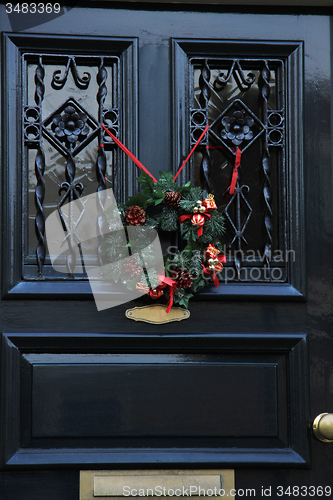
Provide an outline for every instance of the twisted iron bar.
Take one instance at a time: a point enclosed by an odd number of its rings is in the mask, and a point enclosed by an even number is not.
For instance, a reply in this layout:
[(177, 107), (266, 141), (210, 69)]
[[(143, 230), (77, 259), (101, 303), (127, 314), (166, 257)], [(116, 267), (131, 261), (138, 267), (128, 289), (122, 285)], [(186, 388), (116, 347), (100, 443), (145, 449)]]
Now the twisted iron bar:
[[(35, 161), (35, 173), (37, 182), (35, 190), (35, 206), (37, 210), (35, 218), (35, 231), (37, 239), (36, 258), (39, 277), (42, 277), (42, 273), (45, 260), (46, 251), (45, 240), (45, 217), (43, 208), (43, 204), (45, 195), (45, 183), (43, 178), (45, 170), (45, 158), (41, 143), (40, 130), (39, 131), (39, 141)], [(44, 80), (45, 72), (41, 57), (39, 57), (38, 65), (37, 65), (35, 73), (35, 101), (41, 116), (41, 107), (44, 96), (45, 90)]]
[(239, 60), (233, 60), (231, 67), (226, 76), (225, 77), (222, 71), (216, 78), (213, 85), (215, 90), (218, 92), (224, 89), (226, 85), (232, 76), (234, 76), (234, 78), (240, 91), (244, 91), (249, 89), (255, 81), (255, 76), (252, 72), (248, 73), (246, 78), (241, 66)]
[[(107, 218), (105, 214), (106, 188), (106, 182), (105, 178), (106, 170), (106, 156), (102, 142), (103, 133), (100, 129), (99, 136), (99, 146), (96, 164), (96, 174), (98, 183), (97, 192), (98, 216), (97, 220), (98, 242), (97, 255), (100, 266), (102, 266), (102, 243), (104, 240), (104, 235), (107, 231)], [(107, 92), (106, 82), (108, 74), (104, 64), (104, 58), (101, 58), (101, 61), (96, 79), (99, 86), (96, 98), (99, 106), (99, 123), (103, 123), (103, 110)]]
[[(200, 75), (199, 80), (199, 85), (201, 92), (199, 96), (199, 101), (201, 108), (205, 109), (206, 117), (206, 126), (208, 123), (208, 106), (211, 94), (210, 85), (209, 86), (210, 78), (211, 74), (207, 59), (206, 58), (203, 66), (202, 66)], [(211, 166), (210, 156), (205, 144), (207, 141), (200, 147), (200, 151), (202, 155), (202, 158), (200, 166), (200, 180), (203, 190), (205, 197), (212, 190), (209, 179), (210, 176)]]
[[(273, 214), (271, 206), (272, 196), (272, 192), (270, 176), (271, 168), (270, 155), (267, 137), (267, 132), (266, 134), (266, 139), (263, 147), (262, 166), (265, 180), (264, 181), (263, 193), (265, 202), (264, 221), (266, 235), (264, 251), (265, 261), (265, 266), (268, 270), (269, 274), (269, 279), (271, 279), (270, 274), (270, 267), (271, 253), (273, 238), (272, 240), (273, 222)], [(270, 87), (269, 83), (270, 79), (270, 72), (267, 61), (265, 59), (260, 75), (258, 84), (261, 92), (262, 106), (262, 120), (265, 126), (267, 126), (267, 104), (270, 94)]]
[(40, 145), (39, 144), (35, 159), (35, 173), (37, 181), (35, 192), (35, 205), (37, 210), (35, 217), (35, 232), (38, 240), (37, 244), (36, 253), (37, 264), (39, 277), (42, 277), (42, 273), (45, 260), (46, 251), (45, 242), (45, 217), (43, 209), (43, 205), (45, 193), (45, 183), (43, 177), (45, 169), (45, 157)]
[(34, 96), (36, 104), (40, 107), (42, 103), (44, 96), (45, 90), (45, 86), (44, 81), (45, 71), (44, 67), (42, 63), (42, 58), (40, 55), (39, 59), (38, 64), (36, 68), (35, 75), (35, 96)]
[(200, 150), (202, 154), (202, 158), (200, 166), (200, 179), (201, 185), (203, 189), (203, 193), (205, 197), (209, 194), (212, 190), (209, 180), (210, 173), (211, 169), (211, 164), (210, 155), (208, 150), (205, 146), (201, 146)]
[(66, 68), (64, 72), (63, 76), (61, 76), (61, 70), (54, 71), (53, 76), (51, 83), (52, 88), (56, 90), (61, 90), (66, 83), (70, 68), (72, 73), (75, 83), (78, 88), (82, 90), (86, 90), (89, 86), (91, 78), (91, 74), (87, 72), (83, 72), (83, 76), (81, 78), (77, 68), (76, 61), (74, 56), (69, 56), (67, 62)]
[(205, 59), (204, 64), (201, 69), (201, 73), (199, 79), (199, 85), (201, 92), (199, 96), (199, 101), (200, 105), (203, 109), (208, 107), (208, 103), (210, 99), (211, 94), (210, 85), (209, 85), (211, 73), (210, 69), (208, 65), (208, 61), (209, 60)]

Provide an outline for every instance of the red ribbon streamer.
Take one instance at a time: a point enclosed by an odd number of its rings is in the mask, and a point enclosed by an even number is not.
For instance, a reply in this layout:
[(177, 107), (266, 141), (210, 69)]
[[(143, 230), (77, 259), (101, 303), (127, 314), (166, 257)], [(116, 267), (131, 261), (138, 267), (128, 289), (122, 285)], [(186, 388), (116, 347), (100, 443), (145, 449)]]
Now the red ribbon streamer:
[(179, 217), (180, 224), (181, 223), (182, 223), (187, 219), (192, 218), (193, 214), (189, 214), (187, 215), (183, 215)]
[(154, 182), (158, 182), (155, 178), (144, 166), (121, 142), (101, 123), (100, 125), (105, 129), (109, 136), (111, 136), (114, 141), (129, 157), (135, 164), (152, 178)]
[(234, 194), (237, 181), (238, 173), (238, 168), (240, 164), (241, 156), (241, 150), (238, 148), (236, 153), (235, 166), (233, 173), (230, 187), (229, 192), (231, 195)]
[(169, 290), (170, 296), (167, 306), (166, 312), (169, 313), (171, 310), (173, 303), (173, 296), (174, 292), (177, 288), (177, 286), (176, 281), (172, 279), (165, 276), (161, 275), (158, 274), (157, 276), (159, 280), (160, 281), (167, 284), (169, 286)]
[(217, 257), (219, 261), (221, 261), (224, 265), (227, 261), (227, 259), (225, 255), (220, 255)]
[(218, 288), (219, 285), (220, 287), (220, 285), (219, 281), (215, 272), (212, 273), (212, 278), (214, 282), (216, 288)]
[(211, 274), (211, 276), (213, 280), (216, 287), (217, 289), (219, 285), (220, 287), (220, 284), (216, 275), (214, 271), (212, 274), (210, 269), (205, 267), (203, 263), (202, 266), (202, 267), (204, 274)]
[(172, 279), (162, 275), (158, 274), (157, 276), (160, 282), (167, 284), (168, 286), (172, 286), (177, 283), (176, 282), (176, 281)]
[[(211, 276), (214, 282), (216, 288), (219, 288), (217, 287), (221, 285), (220, 284), (216, 274), (213, 270), (213, 272), (208, 268), (205, 267), (203, 263), (202, 266), (202, 267), (204, 274), (211, 274)], [(225, 263), (227, 262), (226, 256), (224, 255), (221, 255), (217, 256), (217, 258), (220, 262)]]
[(202, 139), (210, 127), (211, 126), (207, 125), (194, 146), (188, 156), (183, 163), (177, 172), (173, 180), (175, 182), (178, 176), (185, 165)]
[[(183, 215), (179, 217), (180, 224), (181, 223), (182, 223), (187, 219), (192, 218), (194, 214), (186, 214), (188, 215)], [(197, 234), (198, 238), (203, 234), (203, 226), (199, 226), (197, 230)], [(200, 215), (202, 215), (205, 217), (210, 218), (211, 216), (211, 214), (205, 213), (200, 213)]]

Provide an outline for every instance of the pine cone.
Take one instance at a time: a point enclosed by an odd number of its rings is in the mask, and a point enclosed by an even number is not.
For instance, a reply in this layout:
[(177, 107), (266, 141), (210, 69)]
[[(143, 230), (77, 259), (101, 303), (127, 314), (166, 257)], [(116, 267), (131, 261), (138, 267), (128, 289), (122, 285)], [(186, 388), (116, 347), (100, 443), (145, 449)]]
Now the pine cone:
[(130, 258), (126, 258), (123, 263), (122, 265), (122, 269), (123, 273), (126, 278), (132, 278), (136, 275), (140, 273), (141, 273), (142, 269), (139, 263), (135, 257), (133, 258), (134, 257)]
[(176, 282), (178, 287), (186, 289), (186, 288), (190, 288), (193, 282), (193, 277), (192, 275), (189, 271), (182, 269), (179, 268), (172, 271), (171, 276)]
[(136, 226), (140, 225), (144, 223), (146, 219), (146, 214), (143, 208), (142, 208), (138, 206), (131, 206), (126, 213), (125, 219), (127, 224), (132, 226)]
[(164, 200), (163, 200), (165, 204), (169, 206), (171, 208), (177, 208), (179, 204), (179, 203), (183, 197), (182, 197), (181, 193), (180, 193), (176, 191), (169, 191), (165, 193)]

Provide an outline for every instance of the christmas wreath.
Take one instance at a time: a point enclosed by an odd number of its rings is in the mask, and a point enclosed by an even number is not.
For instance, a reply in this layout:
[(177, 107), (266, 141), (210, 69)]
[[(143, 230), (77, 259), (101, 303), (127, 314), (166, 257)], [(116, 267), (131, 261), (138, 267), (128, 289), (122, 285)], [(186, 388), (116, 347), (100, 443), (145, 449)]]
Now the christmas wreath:
[[(224, 217), (217, 207), (212, 193), (205, 196), (202, 189), (188, 182), (183, 186), (179, 186), (176, 181), (179, 173), (202, 138), (204, 132), (175, 176), (170, 172), (160, 171), (158, 181), (147, 170), (121, 142), (104, 127), (107, 132), (113, 139), (133, 160), (141, 169), (138, 181), (142, 190), (117, 207), (124, 226), (136, 227), (136, 241), (127, 242), (126, 247), (133, 245), (136, 251), (130, 259), (122, 260), (122, 254), (128, 253), (128, 248), (122, 250), (122, 236), (115, 231), (104, 241), (103, 250), (111, 261), (117, 260), (117, 265), (113, 265), (111, 278), (116, 282), (121, 282), (130, 290), (136, 289), (152, 299), (167, 299), (167, 313), (174, 303), (188, 308), (188, 301), (195, 293), (212, 280), (217, 288), (219, 286), (218, 275), (227, 259), (222, 253), (222, 238), (224, 231)], [(168, 251), (164, 256), (164, 270), (154, 268), (150, 261), (149, 278), (147, 282), (147, 273), (143, 273), (139, 260), (143, 260), (142, 264), (149, 260), (149, 249), (147, 255), (147, 232), (150, 228), (162, 232), (168, 232), (180, 235), (179, 249), (172, 253)]]

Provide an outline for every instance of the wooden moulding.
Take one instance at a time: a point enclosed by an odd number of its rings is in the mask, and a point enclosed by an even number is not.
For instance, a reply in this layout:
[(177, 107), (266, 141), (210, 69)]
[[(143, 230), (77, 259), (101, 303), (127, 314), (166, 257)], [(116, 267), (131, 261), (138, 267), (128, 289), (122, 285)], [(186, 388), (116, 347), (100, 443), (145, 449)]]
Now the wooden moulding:
[(179, 321), (190, 318), (190, 312), (186, 309), (181, 308), (177, 307), (172, 307), (169, 313), (166, 312), (167, 306), (158, 304), (149, 305), (140, 307), (136, 307), (126, 310), (125, 314), (127, 318), (137, 321), (140, 321), (152, 324), (163, 324), (175, 321)]

